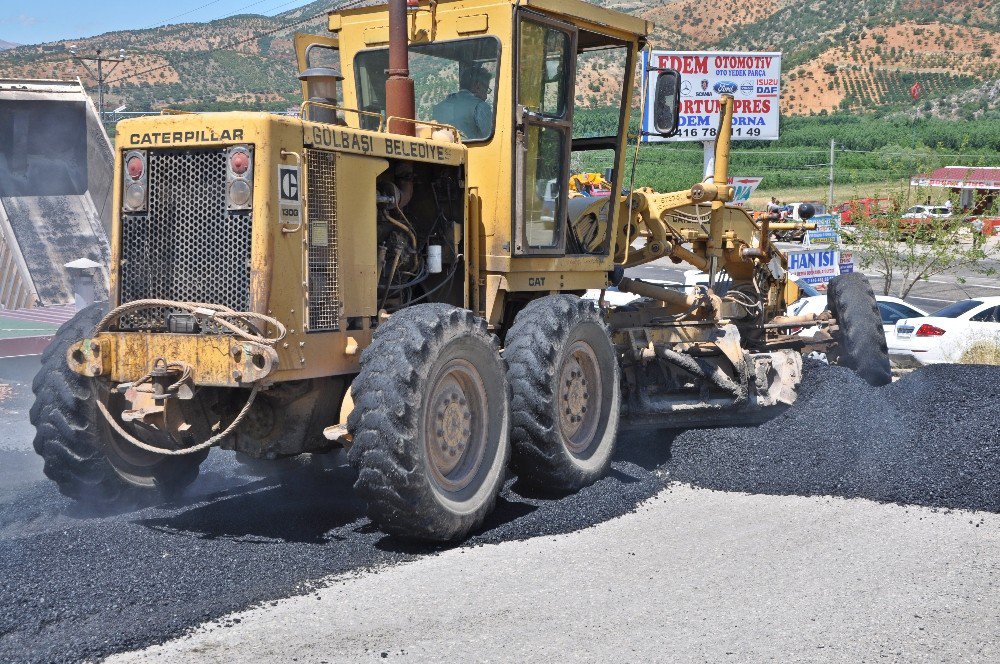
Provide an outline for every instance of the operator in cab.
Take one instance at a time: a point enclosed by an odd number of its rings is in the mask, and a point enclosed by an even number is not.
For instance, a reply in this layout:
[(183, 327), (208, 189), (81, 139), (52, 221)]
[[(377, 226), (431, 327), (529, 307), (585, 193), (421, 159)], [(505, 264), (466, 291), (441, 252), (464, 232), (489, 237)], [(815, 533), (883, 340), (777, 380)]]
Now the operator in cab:
[(460, 91), (450, 94), (433, 108), (432, 113), (434, 121), (456, 127), (461, 132), (463, 140), (475, 140), (489, 137), (492, 133), (493, 109), (486, 100), (490, 92), (491, 75), (479, 65), (473, 65), (465, 68), (460, 77)]

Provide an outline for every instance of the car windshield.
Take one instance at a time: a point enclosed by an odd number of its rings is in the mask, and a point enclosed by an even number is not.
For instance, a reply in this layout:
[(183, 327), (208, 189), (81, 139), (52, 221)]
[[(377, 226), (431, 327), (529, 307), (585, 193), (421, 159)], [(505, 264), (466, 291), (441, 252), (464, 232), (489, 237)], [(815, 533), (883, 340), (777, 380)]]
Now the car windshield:
[(929, 315), (933, 317), (955, 318), (983, 304), (983, 301), (973, 300), (965, 300), (956, 302), (941, 309)]
[(907, 209), (906, 213), (908, 214), (919, 213), (924, 212), (924, 208), (920, 206), (917, 206)]

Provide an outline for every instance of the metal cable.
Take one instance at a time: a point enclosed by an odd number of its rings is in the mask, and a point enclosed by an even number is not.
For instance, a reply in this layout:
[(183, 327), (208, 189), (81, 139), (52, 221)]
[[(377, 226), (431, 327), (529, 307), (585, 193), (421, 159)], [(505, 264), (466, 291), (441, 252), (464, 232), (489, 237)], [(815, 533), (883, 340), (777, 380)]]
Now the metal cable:
[[(105, 331), (110, 322), (131, 310), (153, 307), (163, 307), (187, 311), (196, 317), (208, 319), (231, 331), (235, 335), (245, 340), (267, 345), (272, 345), (282, 340), (286, 335), (286, 328), (281, 322), (270, 316), (253, 312), (238, 312), (222, 305), (205, 303), (182, 302), (158, 299), (144, 299), (134, 301), (118, 306), (101, 319), (95, 328), (95, 334)], [(273, 338), (252, 334), (229, 322), (228, 318), (247, 321), (257, 320), (274, 327), (279, 333)]]
[(139, 440), (130, 434), (121, 427), (100, 399), (95, 400), (99, 409), (107, 421), (118, 434), (127, 441), (139, 448), (152, 453), (168, 456), (181, 456), (195, 453), (212, 446), (230, 434), (246, 416), (255, 400), (256, 396), (259, 391), (259, 384), (254, 384), (248, 399), (246, 403), (233, 421), (226, 429), (195, 446), (172, 450), (149, 445)]
[[(272, 346), (286, 336), (286, 329), (282, 323), (273, 317), (253, 312), (237, 312), (225, 306), (216, 304), (183, 302), (155, 299), (133, 301), (116, 307), (101, 319), (95, 327), (93, 334), (103, 332), (112, 321), (131, 310), (150, 307), (165, 307), (187, 311), (199, 318), (206, 318), (231, 331), (235, 336), (251, 342)], [(196, 445), (176, 450), (165, 449), (144, 443), (129, 433), (120, 425), (100, 399), (96, 400), (98, 408), (109, 424), (122, 438), (139, 448), (152, 453), (168, 456), (181, 456), (195, 453), (212, 446), (230, 434), (247, 415), (260, 389), (260, 383), (255, 381), (247, 401), (232, 423), (223, 431)], [(247, 332), (230, 322), (229, 318), (246, 322), (256, 320), (273, 326), (278, 333), (276, 337), (264, 337)], [(168, 391), (174, 391), (192, 374), (191, 367), (185, 363), (173, 363), (166, 365), (181, 373), (181, 377), (168, 387)], [(148, 373), (132, 384), (137, 386), (152, 377)]]

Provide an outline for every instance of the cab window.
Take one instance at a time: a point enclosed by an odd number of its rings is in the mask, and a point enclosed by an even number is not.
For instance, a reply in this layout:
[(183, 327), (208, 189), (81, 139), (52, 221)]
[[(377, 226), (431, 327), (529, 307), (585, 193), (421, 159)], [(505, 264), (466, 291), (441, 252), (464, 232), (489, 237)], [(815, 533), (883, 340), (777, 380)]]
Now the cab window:
[[(493, 136), (496, 110), (496, 93), (500, 48), (499, 42), (494, 36), (469, 39), (411, 45), (409, 49), (410, 74), (414, 81), (417, 119), (455, 126), (466, 143), (487, 140)], [(355, 58), (355, 69), (358, 99), (362, 110), (385, 115), (385, 87), (388, 65), (388, 48), (360, 51)], [(363, 122), (363, 128), (377, 129), (378, 120), (369, 116)]]
[(563, 254), (566, 246), (567, 191), (572, 117), (573, 64), (576, 32), (574, 26), (523, 10), (519, 15), (517, 45), (516, 119), (517, 123), (515, 209), (515, 254)]

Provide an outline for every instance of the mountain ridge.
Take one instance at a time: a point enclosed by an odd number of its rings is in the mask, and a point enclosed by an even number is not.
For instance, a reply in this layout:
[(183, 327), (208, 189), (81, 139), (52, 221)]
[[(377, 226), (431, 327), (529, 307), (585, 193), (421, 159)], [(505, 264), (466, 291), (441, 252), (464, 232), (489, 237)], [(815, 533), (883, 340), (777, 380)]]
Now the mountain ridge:
[[(675, 50), (734, 50), (783, 51), (782, 112), (789, 115), (885, 111), (953, 117), (979, 117), (998, 108), (993, 83), (1000, 80), (1000, 4), (984, 0), (816, 0), (805, 4), (791, 0), (744, 0), (718, 21), (709, 17), (701, 0), (670, 0), (653, 4), (632, 0), (599, 0), (596, 4), (639, 15), (657, 24), (651, 38), (653, 48)], [(325, 33), (325, 11), (340, 3), (319, 0), (273, 16), (241, 14), (205, 22), (187, 22), (151, 28), (111, 32), (92, 37), (16, 47), (0, 52), (0, 76), (28, 78), (82, 78), (89, 87), (96, 83), (66, 52), (72, 44), (81, 52), (126, 50), (128, 57), (109, 77), (106, 92), (109, 105), (127, 104), (130, 109), (157, 109), (167, 105), (204, 109), (251, 106), (279, 109), (300, 101), (291, 39), (294, 31)], [(578, 90), (578, 103), (600, 106), (607, 97), (598, 75), (588, 90)], [(914, 82), (920, 82), (922, 95), (916, 102), (907, 96)]]

